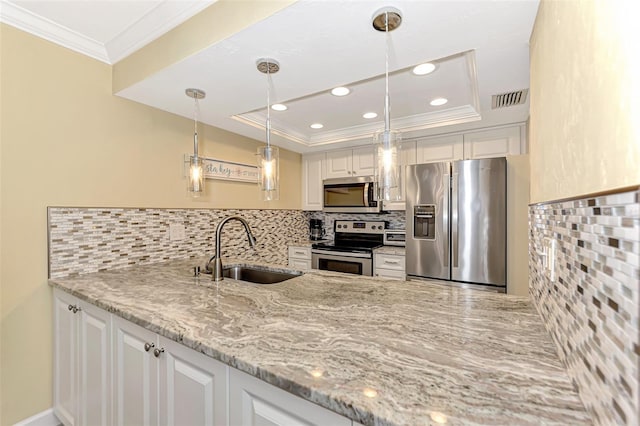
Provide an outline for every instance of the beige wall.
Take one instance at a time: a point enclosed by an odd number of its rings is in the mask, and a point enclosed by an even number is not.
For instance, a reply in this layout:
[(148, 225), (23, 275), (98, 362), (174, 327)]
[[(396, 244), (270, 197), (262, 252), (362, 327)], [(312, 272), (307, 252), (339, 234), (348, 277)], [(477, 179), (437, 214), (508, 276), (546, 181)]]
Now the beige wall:
[(530, 190), (530, 180), (529, 155), (507, 156), (507, 279), (507, 293), (527, 297), (529, 288), (528, 251), (528, 209)]
[[(0, 385), (2, 414), (0, 425), (11, 424), (52, 406), (52, 369), (51, 290), (47, 284), (46, 208), (50, 205), (64, 206), (262, 208), (301, 208), (301, 160), (298, 154), (281, 150), (281, 201), (268, 203), (259, 201), (256, 184), (208, 181), (207, 196), (194, 200), (187, 196), (181, 161), (183, 154), (192, 149), (193, 121), (116, 97), (111, 95), (111, 67), (4, 25), (0, 25), (2, 73), (0, 171), (1, 194), (0, 215), (0, 303), (1, 322)], [(203, 155), (234, 161), (255, 164), (256, 147), (262, 143), (207, 126), (200, 135)]]
[(531, 40), (531, 139), (530, 144), (531, 166), (531, 202), (541, 202), (640, 184), (640, 92), (638, 78), (640, 70), (637, 42), (640, 37), (640, 27), (637, 22), (639, 7), (635, 0), (600, 0), (560, 1), (542, 0)]

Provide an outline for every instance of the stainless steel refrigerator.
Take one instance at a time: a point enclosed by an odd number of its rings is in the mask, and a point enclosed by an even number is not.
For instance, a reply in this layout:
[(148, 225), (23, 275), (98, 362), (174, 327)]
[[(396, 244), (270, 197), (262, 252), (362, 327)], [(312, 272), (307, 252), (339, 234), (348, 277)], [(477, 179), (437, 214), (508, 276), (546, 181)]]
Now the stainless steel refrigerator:
[(494, 286), (500, 291), (506, 291), (506, 158), (501, 158), (484, 159), (414, 165), (407, 168), (406, 205), (406, 272), (409, 277), (423, 277)]

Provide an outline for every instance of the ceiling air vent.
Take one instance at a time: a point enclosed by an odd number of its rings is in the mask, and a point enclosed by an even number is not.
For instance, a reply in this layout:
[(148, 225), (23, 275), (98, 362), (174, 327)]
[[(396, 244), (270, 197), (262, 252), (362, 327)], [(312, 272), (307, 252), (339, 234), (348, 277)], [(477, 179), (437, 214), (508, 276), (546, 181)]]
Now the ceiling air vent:
[(529, 88), (520, 90), (492, 96), (492, 109), (508, 107), (525, 103)]

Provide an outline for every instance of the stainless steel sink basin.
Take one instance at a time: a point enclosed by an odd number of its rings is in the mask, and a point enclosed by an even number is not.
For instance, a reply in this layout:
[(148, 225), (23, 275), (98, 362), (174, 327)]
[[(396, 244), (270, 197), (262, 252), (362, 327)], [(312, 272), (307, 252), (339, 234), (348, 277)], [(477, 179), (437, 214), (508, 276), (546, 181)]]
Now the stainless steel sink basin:
[(302, 275), (302, 272), (293, 271), (289, 272), (274, 271), (258, 267), (242, 266), (223, 267), (223, 276), (227, 278), (259, 284), (272, 284), (282, 282), (295, 277)]

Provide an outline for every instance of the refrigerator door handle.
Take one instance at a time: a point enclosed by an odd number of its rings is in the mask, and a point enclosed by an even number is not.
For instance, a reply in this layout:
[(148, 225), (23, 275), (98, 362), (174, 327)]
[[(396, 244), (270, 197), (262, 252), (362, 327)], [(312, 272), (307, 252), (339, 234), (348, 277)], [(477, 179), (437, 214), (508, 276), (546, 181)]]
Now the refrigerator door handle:
[(443, 238), (444, 244), (444, 266), (448, 268), (449, 264), (449, 240), (448, 236), (449, 222), (449, 215), (450, 193), (450, 174), (443, 174), (443, 185), (445, 189), (444, 193), (444, 197), (442, 209), (443, 213), (443, 232), (446, 236)]
[(458, 240), (459, 236), (458, 223), (458, 199), (459, 195), (458, 180), (458, 173), (452, 173), (452, 189), (451, 193), (452, 198), (451, 205), (452, 227), (451, 234), (452, 232), (452, 267), (457, 269), (459, 265)]

